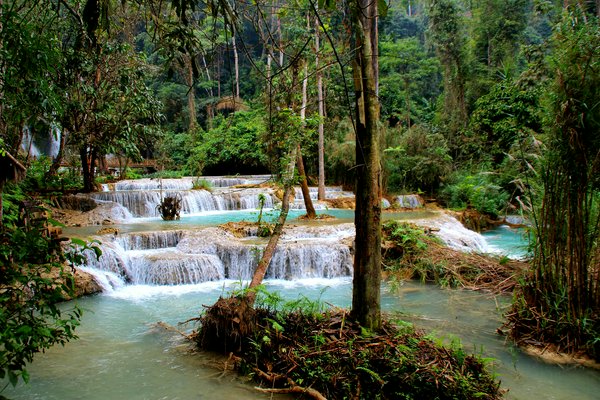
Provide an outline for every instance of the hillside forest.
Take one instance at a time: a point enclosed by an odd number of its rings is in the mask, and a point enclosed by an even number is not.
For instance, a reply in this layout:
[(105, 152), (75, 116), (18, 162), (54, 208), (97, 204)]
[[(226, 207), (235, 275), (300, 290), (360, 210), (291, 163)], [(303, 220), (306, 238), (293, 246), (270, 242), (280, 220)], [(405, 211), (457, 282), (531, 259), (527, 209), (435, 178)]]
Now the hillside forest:
[[(2, 243), (17, 246), (18, 204), (33, 194), (52, 195), (99, 190), (100, 184), (124, 178), (267, 174), (282, 178), (295, 164), (323, 197), (325, 184), (340, 184), (360, 194), (379, 192), (385, 197), (416, 192), (448, 209), (474, 210), (492, 221), (518, 213), (530, 222), (532, 267), (521, 283), (508, 318), (514, 337), (534, 337), (539, 341), (600, 358), (600, 25), (600, 1), (568, 0), (377, 0), (374, 15), (360, 18), (355, 1), (307, 0), (0, 0), (0, 152), (28, 170), (20, 184), (2, 175)], [(381, 169), (377, 186), (365, 181), (365, 163)], [(77, 317), (68, 317), (55, 342), (65, 342)], [(19, 262), (7, 249), (2, 255), (4, 270)], [(367, 237), (365, 244), (379, 244), (376, 237)], [(365, 197), (365, 205), (378, 197)]]

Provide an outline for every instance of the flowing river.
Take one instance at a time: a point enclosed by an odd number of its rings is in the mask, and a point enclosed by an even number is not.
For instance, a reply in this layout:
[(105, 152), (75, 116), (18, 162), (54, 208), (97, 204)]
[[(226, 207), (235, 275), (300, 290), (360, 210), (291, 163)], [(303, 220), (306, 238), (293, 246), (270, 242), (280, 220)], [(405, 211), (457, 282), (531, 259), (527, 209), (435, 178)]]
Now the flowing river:
[[(241, 244), (215, 234), (213, 225), (227, 221), (256, 218), (256, 211), (220, 211), (214, 210), (185, 213), (181, 221), (165, 223), (152, 217), (139, 217), (119, 225), (120, 235), (101, 237), (112, 257), (111, 263), (89, 265), (105, 279), (104, 293), (62, 304), (67, 310), (75, 304), (85, 311), (78, 332), (79, 339), (37, 355), (28, 369), (31, 375), (30, 383), (6, 388), (0, 395), (15, 399), (103, 399), (262, 399), (291, 397), (265, 395), (254, 390), (252, 383), (232, 372), (224, 372), (225, 359), (212, 354), (196, 352), (180, 335), (159, 322), (188, 331), (194, 326), (178, 324), (196, 316), (221, 295), (238, 288), (249, 272), (232, 266), (250, 263), (257, 244), (255, 238)], [(460, 341), (467, 352), (473, 352), (492, 359), (492, 366), (507, 391), (506, 399), (598, 399), (600, 391), (600, 372), (582, 367), (550, 365), (522, 353), (495, 332), (502, 323), (502, 314), (511, 298), (474, 292), (444, 289), (415, 282), (407, 282), (394, 289), (383, 283), (382, 306), (389, 318), (407, 320), (447, 342)], [(338, 217), (336, 222), (320, 227), (302, 223), (282, 239), (282, 250), (274, 265), (275, 272), (266, 283), (269, 290), (276, 291), (289, 300), (303, 296), (341, 307), (349, 307), (351, 300), (351, 279), (348, 271), (350, 259), (340, 241), (353, 235), (351, 228), (352, 213), (347, 211), (323, 210)], [(521, 241), (518, 234), (504, 227), (482, 236), (466, 230), (454, 220), (422, 211), (390, 217), (434, 225), (450, 246), (508, 252), (508, 256), (523, 255), (523, 250), (514, 251)], [(99, 227), (71, 229), (68, 233), (84, 236), (95, 234)], [(292, 269), (298, 262), (306, 266)]]

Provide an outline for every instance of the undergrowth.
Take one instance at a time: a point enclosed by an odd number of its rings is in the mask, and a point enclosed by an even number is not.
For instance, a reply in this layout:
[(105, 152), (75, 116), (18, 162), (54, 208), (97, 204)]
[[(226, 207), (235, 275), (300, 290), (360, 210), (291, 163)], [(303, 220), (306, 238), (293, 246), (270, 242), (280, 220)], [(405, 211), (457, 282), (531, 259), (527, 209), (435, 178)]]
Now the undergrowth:
[(389, 279), (393, 281), (413, 279), (435, 283), (443, 287), (458, 287), (474, 289), (484, 289), (496, 292), (510, 292), (514, 288), (526, 267), (525, 263), (492, 256), (473, 253), (465, 253), (448, 248), (430, 231), (412, 224), (395, 221), (388, 221), (382, 226), (383, 237), (382, 254), (386, 273)]
[(261, 290), (258, 297), (259, 305), (254, 310), (254, 327), (243, 340), (236, 363), (242, 373), (250, 375), (265, 386), (263, 392), (302, 393), (314, 398), (346, 399), (498, 399), (502, 397), (499, 384), (487, 369), (485, 361), (477, 356), (465, 353), (460, 345), (445, 346), (439, 341), (425, 335), (406, 322), (384, 322), (382, 331), (376, 332), (368, 331), (350, 320), (346, 310), (326, 308), (323, 303), (302, 297), (292, 302), (285, 302), (277, 295)]

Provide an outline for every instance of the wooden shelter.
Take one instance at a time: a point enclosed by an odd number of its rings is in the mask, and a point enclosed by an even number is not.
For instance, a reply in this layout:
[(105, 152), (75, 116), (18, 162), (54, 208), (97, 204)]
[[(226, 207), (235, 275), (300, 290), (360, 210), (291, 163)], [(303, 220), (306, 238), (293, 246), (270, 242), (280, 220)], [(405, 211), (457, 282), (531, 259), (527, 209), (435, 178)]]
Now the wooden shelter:
[(8, 152), (4, 151), (5, 152), (0, 152), (0, 226), (2, 226), (3, 214), (3, 189), (6, 182), (10, 181), (14, 181), (18, 182), (24, 178), (26, 173), (26, 168)]
[(0, 187), (4, 185), (8, 181), (19, 181), (23, 179), (26, 172), (26, 168), (8, 152), (4, 152), (4, 154), (0, 153)]

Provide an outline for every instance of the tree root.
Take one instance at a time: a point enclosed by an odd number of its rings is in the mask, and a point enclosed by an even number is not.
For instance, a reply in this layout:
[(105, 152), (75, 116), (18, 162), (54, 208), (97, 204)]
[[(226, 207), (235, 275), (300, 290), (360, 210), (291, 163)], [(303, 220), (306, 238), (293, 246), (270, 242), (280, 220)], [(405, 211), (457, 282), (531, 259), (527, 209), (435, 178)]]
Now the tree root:
[(320, 392), (310, 387), (306, 388), (298, 385), (291, 379), (279, 374), (273, 374), (267, 373), (257, 368), (254, 369), (256, 374), (262, 378), (262, 379), (272, 383), (285, 379), (289, 387), (285, 388), (265, 388), (255, 387), (255, 389), (261, 392), (267, 393), (286, 394), (296, 393), (297, 394), (304, 394), (309, 396), (314, 399), (319, 400), (328, 400)]

